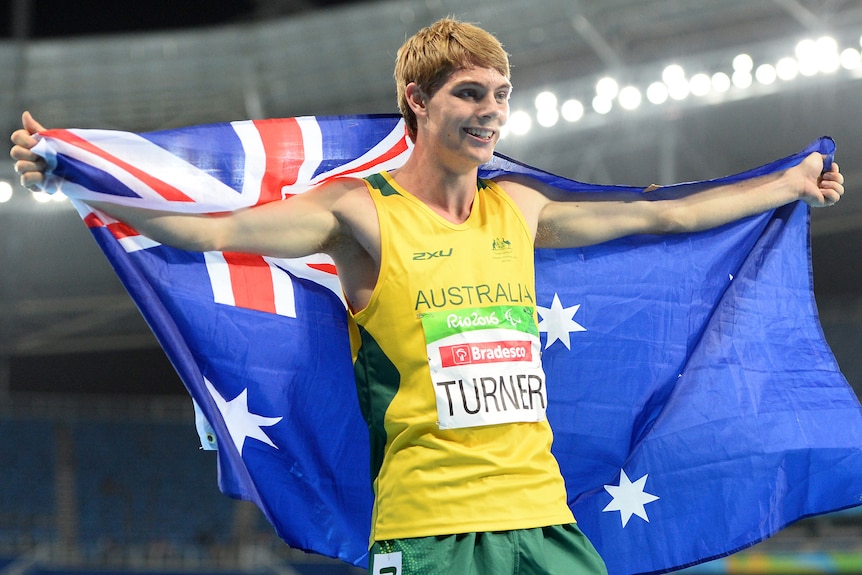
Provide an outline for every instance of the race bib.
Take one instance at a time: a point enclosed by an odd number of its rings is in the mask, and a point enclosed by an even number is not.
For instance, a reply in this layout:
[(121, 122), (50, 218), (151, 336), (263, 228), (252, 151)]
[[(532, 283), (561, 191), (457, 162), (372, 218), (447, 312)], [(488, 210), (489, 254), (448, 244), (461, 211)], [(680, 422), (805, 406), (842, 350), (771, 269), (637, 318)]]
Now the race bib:
[(532, 307), (503, 305), (423, 314), (421, 318), (425, 335), (432, 381), (435, 392), (439, 427), (444, 430), (515, 422), (532, 422), (544, 420), (547, 403), (545, 376), (541, 364), (540, 341)]
[(372, 555), (372, 564), (370, 570), (371, 575), (402, 575), (402, 553), (400, 551), (392, 553), (376, 554)]

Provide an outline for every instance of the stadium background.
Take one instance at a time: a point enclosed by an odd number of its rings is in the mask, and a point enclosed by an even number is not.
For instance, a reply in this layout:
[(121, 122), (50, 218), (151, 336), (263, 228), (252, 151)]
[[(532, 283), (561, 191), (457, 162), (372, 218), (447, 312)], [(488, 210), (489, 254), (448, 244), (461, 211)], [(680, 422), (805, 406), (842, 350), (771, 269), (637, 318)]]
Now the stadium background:
[[(794, 152), (821, 134), (833, 135), (849, 186), (840, 208), (816, 211), (811, 219), (815, 291), (825, 334), (849, 382), (862, 395), (862, 113), (862, 69), (846, 49), (862, 49), (862, 2), (855, 0), (392, 0), (359, 2), (294, 0), (108, 2), (103, 0), (7, 0), (0, 2), (0, 129), (11, 134), (25, 108), (51, 127), (96, 127), (141, 131), (247, 118), (396, 111), (391, 71), (397, 46), (418, 28), (448, 14), (481, 24), (499, 37), (512, 55), (514, 90), (511, 109), (533, 119), (529, 132), (508, 134), (500, 151), (554, 172), (586, 181), (625, 184), (665, 183), (724, 176)], [(39, 203), (20, 187), (0, 207), (0, 574), (100, 572), (346, 574), (356, 569), (285, 548), (254, 507), (218, 494), (214, 453), (200, 451), (189, 398), (83, 225), (67, 203)], [(749, 551), (690, 570), (703, 573), (862, 573), (862, 513), (854, 510), (802, 521)], [(680, 64), (690, 80), (698, 72), (738, 72), (734, 57), (749, 53), (751, 84), (702, 94), (690, 83), (687, 97), (670, 97), (662, 105), (648, 102), (645, 89), (671, 64)], [(798, 42), (828, 35), (848, 58), (836, 66), (765, 84), (758, 67), (790, 55), (803, 61)], [(641, 105), (629, 111), (619, 93), (606, 114), (592, 108), (598, 79), (607, 76), (641, 89)], [(586, 109), (579, 121), (540, 126), (541, 112), (563, 111), (563, 101), (577, 98)], [(16, 181), (10, 161), (0, 166), (0, 183)], [(540, 104), (534, 102), (540, 92), (555, 93), (558, 105)]]

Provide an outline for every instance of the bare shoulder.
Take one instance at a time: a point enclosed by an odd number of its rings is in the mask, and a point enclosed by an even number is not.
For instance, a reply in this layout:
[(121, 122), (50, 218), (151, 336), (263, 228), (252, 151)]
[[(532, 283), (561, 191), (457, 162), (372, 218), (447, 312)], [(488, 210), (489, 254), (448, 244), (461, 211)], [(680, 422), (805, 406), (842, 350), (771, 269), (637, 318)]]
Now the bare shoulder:
[(340, 234), (329, 247), (329, 252), (337, 266), (347, 300), (354, 311), (362, 309), (367, 305), (375, 286), (379, 270), (381, 245), (379, 223), (375, 204), (363, 179), (345, 178), (334, 181), (326, 186), (325, 193), (330, 194), (333, 201), (331, 205), (332, 214), (339, 223)]
[(308, 191), (293, 197), (290, 202), (307, 206), (309, 212), (319, 211), (326, 214), (337, 222), (336, 229), (336, 235), (341, 236), (341, 241), (348, 239), (356, 234), (357, 228), (362, 227), (363, 221), (370, 220), (376, 227), (376, 210), (363, 179), (343, 177), (331, 180), (319, 185)]
[(333, 202), (333, 210), (340, 212), (351, 208), (356, 209), (360, 209), (364, 206), (373, 208), (373, 203), (364, 180), (359, 178), (348, 177), (333, 179), (320, 187), (327, 194), (328, 194)]
[(379, 224), (375, 206), (364, 180), (356, 178), (340, 178), (326, 184), (321, 191), (328, 196), (332, 213), (339, 223), (339, 227), (341, 231), (341, 241), (334, 247), (343, 251), (353, 252), (355, 246), (376, 260), (379, 253)]
[(363, 179), (344, 177), (330, 180), (318, 185), (307, 192), (297, 195), (292, 199), (300, 199), (315, 203), (328, 208), (334, 211), (341, 203), (352, 201), (352, 199), (368, 193)]
[(328, 195), (332, 212), (340, 222), (354, 228), (361, 227), (366, 223), (371, 224), (376, 228), (377, 219), (375, 206), (364, 180), (356, 178), (340, 178), (323, 185), (323, 192)]
[(525, 219), (533, 237), (535, 237), (542, 211), (547, 204), (552, 201), (552, 189), (536, 179), (522, 175), (507, 175), (493, 179), (509, 196), (519, 208)]

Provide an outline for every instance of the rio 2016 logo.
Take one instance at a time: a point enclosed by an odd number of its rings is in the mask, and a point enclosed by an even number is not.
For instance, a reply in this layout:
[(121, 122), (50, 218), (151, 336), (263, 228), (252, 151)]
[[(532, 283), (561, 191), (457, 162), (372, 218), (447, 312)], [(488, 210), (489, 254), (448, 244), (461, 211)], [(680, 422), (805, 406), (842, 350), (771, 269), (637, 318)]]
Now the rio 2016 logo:
[(496, 316), (496, 312), (492, 311), (487, 314), (483, 314), (477, 311), (475, 311), (467, 315), (450, 314), (447, 319), (447, 324), (448, 328), (467, 328), (474, 327), (495, 326), (500, 324), (500, 319)]

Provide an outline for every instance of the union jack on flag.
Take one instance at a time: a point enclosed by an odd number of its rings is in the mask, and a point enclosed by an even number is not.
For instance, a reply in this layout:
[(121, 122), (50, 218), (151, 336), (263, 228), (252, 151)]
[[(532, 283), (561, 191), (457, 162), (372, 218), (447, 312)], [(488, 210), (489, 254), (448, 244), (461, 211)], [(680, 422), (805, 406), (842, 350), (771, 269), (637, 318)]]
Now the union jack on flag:
[[(67, 177), (63, 184), (65, 192), (81, 200), (103, 198), (105, 193), (123, 204), (196, 213), (234, 210), (287, 198), (337, 177), (361, 177), (402, 164), (412, 146), (400, 122), (382, 123), (376, 131), (351, 130), (351, 119), (319, 122), (315, 117), (236, 122), (210, 127), (208, 135), (218, 147), (199, 165), (185, 159), (200, 136), (192, 129), (138, 135), (98, 130), (53, 130), (50, 135), (56, 146), (54, 175), (62, 177), (77, 170), (87, 177)], [(329, 258), (319, 255), (295, 261), (245, 254), (214, 252), (204, 254), (215, 302), (296, 317), (292, 286), (285, 270), (325, 286), (342, 298), (334, 266)], [(88, 227), (107, 226), (128, 252), (151, 247), (157, 244), (104, 214), (97, 216), (88, 206), (78, 203)], [(354, 134), (358, 139), (352, 144), (363, 152), (357, 157), (338, 157), (342, 134)], [(244, 161), (240, 178), (217, 163), (227, 159)]]
[[(662, 572), (716, 558), (752, 545), (800, 518), (862, 504), (862, 416), (858, 399), (843, 377), (821, 332), (811, 289), (807, 206), (798, 203), (696, 235), (632, 237), (582, 249), (537, 251), (536, 293), (555, 447), (574, 514), (614, 574)], [(412, 150), (400, 119), (389, 116), (351, 116), (238, 122), (143, 134), (93, 130), (45, 131), (37, 148), (52, 168), (45, 189), (70, 195), (219, 439), (219, 485), (226, 494), (254, 501), (289, 545), (365, 565), (372, 499), (366, 426), (360, 417), (354, 384), (344, 301), (332, 261), (321, 255), (290, 261), (245, 254), (188, 252), (157, 243), (82, 203), (90, 199), (181, 212), (225, 212), (289, 198), (331, 178), (364, 175), (400, 166)], [(499, 156), (479, 171), (482, 178), (520, 172), (574, 193), (612, 190), (639, 193), (639, 188), (603, 187), (574, 182)], [(795, 155), (711, 183), (729, 182), (786, 169), (816, 150), (831, 158), (835, 143), (823, 137)]]

